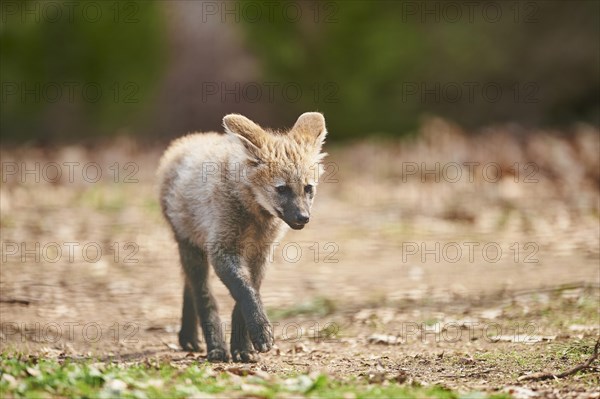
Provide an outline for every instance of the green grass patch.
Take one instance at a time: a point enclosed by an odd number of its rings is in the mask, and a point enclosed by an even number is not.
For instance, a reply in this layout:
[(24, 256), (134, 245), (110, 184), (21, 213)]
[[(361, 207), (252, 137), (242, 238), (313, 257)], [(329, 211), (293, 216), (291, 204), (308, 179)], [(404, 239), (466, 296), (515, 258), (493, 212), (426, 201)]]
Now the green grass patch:
[(118, 188), (102, 185), (94, 185), (81, 192), (77, 200), (77, 204), (95, 210), (107, 212), (118, 212), (123, 210), (128, 204), (130, 200), (129, 193), (125, 192), (125, 187), (120, 185), (115, 186)]
[(287, 308), (268, 309), (267, 313), (270, 319), (274, 321), (301, 316), (316, 316), (321, 317), (329, 315), (335, 312), (336, 306), (334, 302), (330, 299), (322, 297), (318, 297), (309, 301)]
[(595, 342), (593, 340), (580, 339), (562, 343), (556, 343), (551, 346), (553, 350), (553, 355), (559, 358), (564, 359), (570, 359), (574, 361), (579, 361), (583, 359), (589, 358), (593, 354)]
[[(365, 380), (356, 378), (350, 381), (339, 381), (323, 374), (309, 375), (304, 374), (286, 378), (268, 374), (239, 376), (225, 371), (215, 371), (212, 365), (205, 363), (182, 365), (170, 363), (136, 363), (132, 364), (114, 363), (75, 362), (68, 359), (61, 360), (43, 359), (2, 354), (0, 370), (0, 397), (13, 397), (36, 398), (44, 397), (133, 398), (235, 397), (275, 398), (280, 397), (343, 398), (486, 398), (485, 394), (477, 392), (464, 396), (439, 386), (423, 387), (416, 385), (404, 385), (393, 382), (382, 384), (368, 384)], [(491, 398), (502, 398), (506, 395), (496, 395)]]

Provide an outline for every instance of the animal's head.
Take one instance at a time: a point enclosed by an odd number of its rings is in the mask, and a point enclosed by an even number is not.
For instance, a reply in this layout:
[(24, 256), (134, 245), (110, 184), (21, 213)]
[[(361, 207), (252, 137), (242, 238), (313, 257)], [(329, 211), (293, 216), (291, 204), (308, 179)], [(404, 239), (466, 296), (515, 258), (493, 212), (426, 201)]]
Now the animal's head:
[(318, 180), (323, 170), (320, 162), (326, 154), (320, 151), (327, 133), (323, 115), (316, 112), (309, 112), (301, 115), (293, 127), (288, 132), (277, 132), (264, 129), (244, 116), (236, 114), (231, 114), (224, 117), (223, 122), (226, 132), (241, 142), (247, 156), (244, 181), (248, 183), (258, 203), (271, 214), (281, 219), (292, 228), (297, 230), (301, 229), (309, 222), (311, 208), (316, 191)]

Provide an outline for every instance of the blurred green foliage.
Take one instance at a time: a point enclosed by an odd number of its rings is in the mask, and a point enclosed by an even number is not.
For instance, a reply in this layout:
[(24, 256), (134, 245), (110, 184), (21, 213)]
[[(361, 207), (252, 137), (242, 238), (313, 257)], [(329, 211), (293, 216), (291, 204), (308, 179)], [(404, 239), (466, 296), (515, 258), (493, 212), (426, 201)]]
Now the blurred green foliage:
[[(219, 129), (221, 114), (237, 111), (268, 120), (270, 126), (286, 126), (306, 110), (324, 111), (334, 140), (381, 133), (397, 136), (415, 131), (423, 117), (437, 114), (470, 128), (509, 121), (534, 126), (569, 124), (584, 121), (600, 124), (600, 59), (600, 1), (457, 2), (433, 1), (207, 2), (85, 1), (3, 1), (0, 11), (1, 130), (3, 140), (51, 142), (126, 133), (148, 134), (153, 137), (196, 129)], [(227, 88), (255, 79), (276, 84), (279, 95), (275, 102), (266, 100), (266, 86), (256, 108), (250, 100), (232, 101), (233, 95), (219, 93), (216, 105), (203, 101), (203, 83), (226, 83)], [(249, 51), (259, 62), (259, 75), (235, 63)], [(232, 29), (239, 31), (242, 41), (222, 40), (207, 41), (207, 37), (226, 38)], [(299, 87), (302, 95), (295, 97), (293, 93)], [(167, 33), (173, 46), (167, 49)]]
[[(325, 113), (331, 130), (336, 130), (336, 137), (356, 137), (371, 133), (404, 134), (413, 130), (424, 116), (431, 114), (440, 115), (470, 127), (508, 121), (534, 125), (570, 123), (583, 120), (598, 123), (600, 80), (598, 72), (600, 68), (598, 48), (600, 7), (598, 2), (492, 2), (394, 1), (304, 2), (300, 18), (295, 8), (281, 2), (268, 17), (243, 20), (243, 36), (262, 62), (264, 80), (298, 83), (305, 92), (313, 93), (315, 85), (321, 88), (320, 96), (303, 95), (299, 101), (281, 104), (278, 114), (292, 120), (294, 115), (307, 110), (318, 110)], [(242, 10), (249, 5), (242, 1), (237, 4)]]
[(1, 123), (3, 140), (37, 139), (42, 142), (58, 139), (79, 139), (90, 136), (112, 134), (121, 129), (141, 126), (162, 73), (165, 47), (163, 15), (157, 3), (141, 1), (116, 2), (80, 1), (74, 2), (15, 1), (2, 3), (2, 26), (0, 32), (2, 95)]

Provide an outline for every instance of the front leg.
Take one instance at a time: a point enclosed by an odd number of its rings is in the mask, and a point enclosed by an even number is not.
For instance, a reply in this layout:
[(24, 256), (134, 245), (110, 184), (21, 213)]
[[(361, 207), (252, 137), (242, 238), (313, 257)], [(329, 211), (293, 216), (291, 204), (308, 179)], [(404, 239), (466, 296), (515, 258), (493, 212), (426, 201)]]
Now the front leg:
[(241, 258), (238, 254), (225, 251), (217, 251), (212, 260), (216, 273), (229, 290), (236, 303), (236, 308), (238, 308), (245, 323), (246, 330), (255, 349), (260, 352), (266, 352), (271, 349), (273, 342), (273, 334), (271, 326), (262, 305), (258, 291), (253, 286), (247, 269), (243, 269)]
[[(254, 363), (258, 361), (257, 353), (254, 349), (249, 336), (240, 306), (237, 303), (232, 314), (232, 327), (231, 344), (230, 349), (233, 360), (237, 362)], [(252, 287), (259, 293), (264, 273), (264, 269), (266, 257), (261, 256), (249, 258), (245, 260), (249, 266), (251, 277)]]
[(234, 362), (253, 363), (258, 362), (258, 357), (249, 336), (244, 318), (242, 314), (241, 307), (236, 302), (232, 315), (231, 343), (230, 350)]

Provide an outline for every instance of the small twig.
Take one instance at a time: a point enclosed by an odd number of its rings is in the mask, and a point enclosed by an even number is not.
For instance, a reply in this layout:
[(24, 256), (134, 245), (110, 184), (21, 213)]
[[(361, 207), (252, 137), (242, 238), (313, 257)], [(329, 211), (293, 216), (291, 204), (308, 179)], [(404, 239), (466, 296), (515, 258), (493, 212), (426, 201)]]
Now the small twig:
[(466, 378), (473, 377), (489, 373), (493, 371), (495, 371), (495, 369), (491, 368), (466, 374), (456, 375), (451, 375), (453, 374), (447, 375), (441, 375), (441, 377), (448, 378)]
[(595, 344), (593, 353), (591, 357), (586, 361), (564, 372), (556, 374), (552, 373), (536, 373), (522, 376), (518, 378), (518, 381), (537, 381), (549, 379), (554, 379), (563, 378), (574, 374), (585, 369), (589, 368), (594, 361), (598, 358), (598, 352), (600, 345), (600, 336)]
[(30, 301), (25, 299), (11, 298), (0, 298), (0, 303), (16, 304), (28, 306), (30, 303)]

